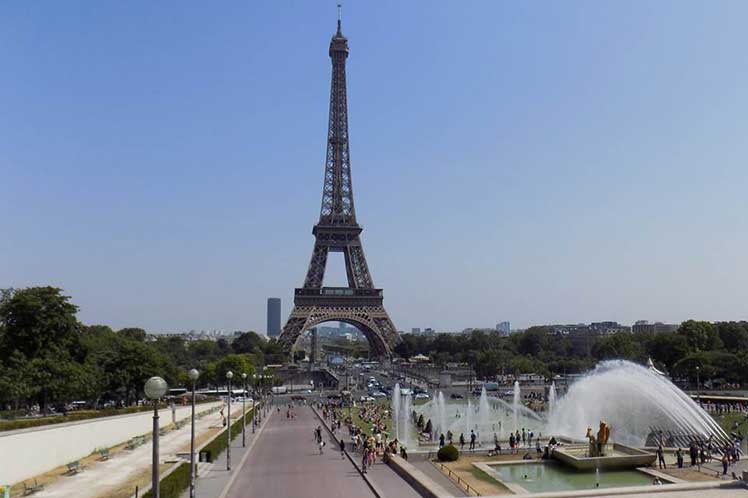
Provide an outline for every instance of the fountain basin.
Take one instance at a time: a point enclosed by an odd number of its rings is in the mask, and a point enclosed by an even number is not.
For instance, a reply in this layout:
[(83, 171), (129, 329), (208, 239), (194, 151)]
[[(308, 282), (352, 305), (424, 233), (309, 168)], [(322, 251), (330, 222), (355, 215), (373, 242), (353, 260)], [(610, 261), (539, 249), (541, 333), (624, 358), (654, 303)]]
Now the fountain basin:
[(485, 472), (502, 484), (514, 495), (521, 495), (529, 493), (539, 493), (553, 491), (591, 490), (601, 488), (618, 488), (634, 486), (651, 486), (652, 477), (646, 473), (635, 469), (627, 470), (614, 470), (598, 473), (594, 471), (580, 472), (557, 462), (517, 461), (518, 462), (487, 463), (489, 462), (472, 464)]
[(591, 457), (586, 456), (589, 448), (585, 445), (562, 446), (554, 448), (551, 453), (552, 458), (577, 470), (586, 471), (620, 469), (628, 469), (648, 466), (654, 463), (657, 454), (620, 444), (608, 444), (608, 450), (605, 456)]

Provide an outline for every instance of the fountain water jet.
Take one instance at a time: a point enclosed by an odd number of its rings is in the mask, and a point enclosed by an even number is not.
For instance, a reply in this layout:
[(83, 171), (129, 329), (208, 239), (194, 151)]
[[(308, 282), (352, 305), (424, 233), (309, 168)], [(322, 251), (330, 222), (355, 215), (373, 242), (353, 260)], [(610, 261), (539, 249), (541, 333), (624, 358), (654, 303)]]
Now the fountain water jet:
[(556, 402), (557, 393), (556, 391), (555, 382), (552, 381), (551, 385), (549, 389), (548, 400), (547, 419), (550, 420), (554, 413)]
[(519, 382), (515, 380), (513, 390), (513, 402), (512, 406), (513, 424), (513, 432), (516, 432), (518, 429), (518, 411), (521, 400), (521, 395)]
[(548, 432), (553, 434), (578, 435), (583, 427), (596, 427), (602, 419), (613, 428), (612, 438), (617, 442), (634, 446), (643, 446), (654, 427), (682, 434), (697, 435), (706, 439), (711, 435), (719, 443), (730, 440), (716, 422), (696, 403), (666, 378), (655, 374), (642, 366), (624, 360), (612, 360), (600, 363), (594, 370), (571, 386), (565, 395), (555, 404), (553, 417), (548, 420)]
[(392, 410), (392, 423), (395, 436), (399, 441), (400, 438), (400, 429), (401, 409), (400, 411), (401, 392), (399, 383), (396, 383), (393, 390), (392, 400), (391, 404)]
[(410, 442), (412, 419), (411, 421), (412, 413), (412, 398), (411, 394), (407, 394), (404, 398), (402, 420), (402, 426), (400, 427), (398, 439), (403, 445), (407, 446)]
[(448, 426), (446, 416), (446, 404), (443, 392), (439, 391), (437, 398), (437, 412), (438, 430), (439, 434), (444, 433), (445, 437), (448, 430)]
[(486, 442), (492, 440), (492, 433), (490, 425), (490, 416), (491, 408), (489, 404), (486, 390), (484, 386), (481, 391), (481, 395), (479, 401), (477, 419), (478, 417), (478, 439), (483, 442)]

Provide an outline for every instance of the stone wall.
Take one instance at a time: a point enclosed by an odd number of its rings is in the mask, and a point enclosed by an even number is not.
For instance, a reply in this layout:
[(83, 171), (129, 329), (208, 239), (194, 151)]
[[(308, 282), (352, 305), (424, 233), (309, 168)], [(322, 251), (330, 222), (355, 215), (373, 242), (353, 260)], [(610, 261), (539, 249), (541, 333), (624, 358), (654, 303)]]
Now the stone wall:
[[(86, 457), (98, 449), (111, 447), (126, 442), (132, 437), (152, 432), (152, 411), (44, 426), (0, 433), (0, 453), (2, 460), (0, 467), (0, 484), (16, 483), (44, 473), (73, 461)], [(170, 409), (160, 409), (160, 426), (166, 426), (172, 422), (172, 414)], [(176, 420), (188, 419), (191, 412), (191, 406), (181, 406), (176, 409)], [(196, 409), (199, 414), (219, 406), (222, 402), (199, 404)]]

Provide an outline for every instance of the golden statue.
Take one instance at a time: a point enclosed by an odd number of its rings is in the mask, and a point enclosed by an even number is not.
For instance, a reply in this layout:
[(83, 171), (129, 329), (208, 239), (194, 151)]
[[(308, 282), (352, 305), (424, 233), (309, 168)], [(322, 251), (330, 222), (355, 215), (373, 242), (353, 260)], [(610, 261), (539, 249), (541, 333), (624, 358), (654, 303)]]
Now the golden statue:
[(586, 437), (589, 443), (588, 457), (597, 457), (605, 455), (610, 434), (610, 428), (604, 421), (600, 421), (599, 430), (596, 438), (591, 427), (587, 428)]

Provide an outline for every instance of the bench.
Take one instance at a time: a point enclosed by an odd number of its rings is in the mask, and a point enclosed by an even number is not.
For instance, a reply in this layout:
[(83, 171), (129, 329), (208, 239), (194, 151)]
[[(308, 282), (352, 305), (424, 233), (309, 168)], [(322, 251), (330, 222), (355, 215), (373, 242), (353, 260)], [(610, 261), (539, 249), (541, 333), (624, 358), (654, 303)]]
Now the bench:
[(110, 453), (108, 448), (103, 448), (98, 451), (101, 457), (101, 460), (104, 461), (109, 459), (110, 457)]
[(25, 482), (23, 483), (24, 487), (24, 493), (23, 491), (24, 496), (27, 495), (37, 492), (43, 489), (43, 484), (39, 484), (36, 478), (34, 480), (32, 485), (30, 485)]
[(143, 436), (137, 436), (130, 439), (127, 444), (126, 447), (128, 450), (132, 450), (143, 444), (145, 444), (145, 437)]
[(72, 475), (76, 474), (82, 470), (80, 463), (77, 459), (76, 461), (71, 462), (66, 465), (68, 470), (68, 472), (67, 470), (68, 475)]

